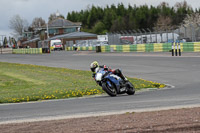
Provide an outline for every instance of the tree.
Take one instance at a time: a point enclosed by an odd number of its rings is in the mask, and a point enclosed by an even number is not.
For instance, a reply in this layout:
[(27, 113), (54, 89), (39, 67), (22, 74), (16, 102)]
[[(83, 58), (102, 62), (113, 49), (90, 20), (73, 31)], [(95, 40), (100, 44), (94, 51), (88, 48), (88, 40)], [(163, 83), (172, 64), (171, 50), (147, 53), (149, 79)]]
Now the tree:
[(105, 34), (106, 32), (107, 31), (103, 29), (105, 29), (105, 25), (100, 21), (98, 22), (97, 22), (93, 28), (93, 32), (97, 34)]
[(191, 6), (186, 3), (188, 2), (185, 1), (183, 2), (177, 2), (174, 7), (175, 7), (175, 9), (173, 19), (173, 24), (176, 25), (180, 25), (183, 21), (187, 14), (192, 14), (193, 12), (193, 10)]
[(50, 14), (49, 19), (48, 17), (49, 22), (50, 22), (59, 18), (63, 18), (64, 20), (64, 16), (57, 11), (57, 13), (54, 13)]
[(66, 18), (68, 18), (66, 19), (72, 21), (71, 13), (69, 11)]
[(200, 20), (200, 13), (194, 13), (190, 15), (187, 15), (183, 21), (183, 22), (180, 27), (181, 31), (185, 34), (184, 37), (187, 37), (191, 39), (191, 40), (195, 38), (195, 35), (199, 41), (200, 37), (199, 36)]
[(165, 7), (169, 7), (169, 3), (165, 2), (162, 2), (157, 6), (161, 8)]
[(190, 15), (187, 15), (185, 19), (184, 18), (183, 23), (185, 26), (193, 24), (192, 25), (200, 24), (200, 13), (194, 13)]
[(90, 28), (96, 23), (98, 19), (97, 8), (94, 6), (92, 6), (90, 13), (87, 20), (88, 27)]
[(168, 16), (159, 16), (159, 18), (158, 18), (156, 23), (155, 24), (156, 29), (160, 31), (164, 31), (172, 28), (172, 19)]
[(33, 19), (31, 27), (32, 26), (34, 28), (39, 28), (37, 27), (45, 26), (45, 20), (40, 17), (37, 17)]
[(18, 15), (14, 15), (16, 16), (13, 16), (9, 22), (10, 22), (9, 27), (14, 30), (14, 36), (18, 37), (23, 35), (21, 34), (25, 31), (23, 30), (27, 30), (28, 26), (28, 21), (27, 20), (22, 18)]
[(75, 22), (77, 22), (77, 13), (75, 11), (71, 11), (73, 12), (69, 15), (68, 13), (69, 17), (68, 20)]
[(128, 26), (127, 23), (128, 25), (126, 18), (124, 17), (119, 16), (113, 23), (111, 29), (111, 31), (115, 31), (128, 30), (127, 27)]
[(16, 38), (11, 38), (13, 44), (16, 45), (17, 45), (17, 43), (15, 39)]
[(129, 14), (129, 21), (128, 23), (129, 27), (129, 31), (131, 29), (137, 29), (136, 24), (136, 20), (135, 19), (134, 14), (135, 13), (131, 12)]
[(103, 20), (104, 25), (105, 23), (105, 29), (110, 30), (110, 29), (112, 25), (112, 17), (111, 19), (112, 14), (108, 8), (106, 11), (105, 9), (105, 13), (103, 14), (105, 14)]
[(126, 10), (122, 2), (121, 5), (119, 2), (117, 9), (117, 15), (121, 16), (125, 16), (126, 12)]
[(167, 30), (172, 28), (172, 22), (171, 11), (172, 9), (170, 8), (168, 3), (164, 2), (162, 2), (159, 6), (158, 4), (159, 15), (157, 20), (154, 24), (154, 25), (156, 28), (156, 30), (163, 31)]
[[(87, 10), (82, 10), (79, 12), (73, 11), (67, 15), (67, 19), (72, 21), (75, 22), (82, 22), (82, 28), (85, 30), (94, 32), (94, 28), (99, 27), (99, 22), (102, 22), (104, 25), (104, 30), (111, 31), (127, 30), (138, 29), (144, 29), (148, 28), (152, 30), (154, 26), (160, 27), (162, 31), (163, 30), (172, 26), (176, 27), (182, 23), (187, 14), (191, 14), (194, 12), (190, 5), (188, 5), (186, 1), (181, 2), (175, 4), (177, 5), (170, 7), (168, 3), (164, 2), (160, 3), (157, 7), (152, 6), (142, 5), (138, 7), (136, 5), (132, 6), (129, 3), (128, 7), (124, 6), (122, 2), (117, 5), (112, 4), (111, 6), (107, 6), (103, 8), (102, 7), (94, 6), (88, 7)], [(166, 22), (167, 27), (159, 26), (165, 24), (165, 20)], [(198, 11), (196, 8), (195, 12), (200, 12), (200, 8)]]
[(187, 3), (188, 2), (184, 0), (183, 2), (177, 2), (174, 7), (175, 7), (176, 11), (177, 10), (181, 8), (189, 9), (192, 10), (192, 7)]
[(168, 3), (164, 2), (162, 2), (158, 7), (159, 11), (160, 9), (159, 15), (166, 16), (171, 16), (171, 10), (173, 9), (170, 8)]
[(4, 37), (3, 46), (6, 47), (8, 43), (7, 37)]

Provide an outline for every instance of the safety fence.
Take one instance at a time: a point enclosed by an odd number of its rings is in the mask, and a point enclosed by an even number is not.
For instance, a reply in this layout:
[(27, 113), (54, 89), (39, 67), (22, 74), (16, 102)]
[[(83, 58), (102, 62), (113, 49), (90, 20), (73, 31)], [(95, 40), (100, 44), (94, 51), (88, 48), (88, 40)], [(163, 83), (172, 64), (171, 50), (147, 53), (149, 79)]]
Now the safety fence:
[(42, 48), (21, 48), (19, 49), (13, 49), (13, 54), (42, 54)]
[[(105, 46), (89, 47), (77, 47), (78, 50), (83, 51), (89, 51), (91, 50), (99, 52), (171, 52), (172, 48), (172, 44), (173, 44), (175, 48), (176, 43), (154, 43), (152, 44), (146, 44), (128, 45), (109, 45)], [(182, 52), (200, 52), (200, 42), (188, 42), (184, 43), (180, 43), (181, 51)], [(69, 51), (76, 50), (72, 47), (67, 47), (66, 50)]]

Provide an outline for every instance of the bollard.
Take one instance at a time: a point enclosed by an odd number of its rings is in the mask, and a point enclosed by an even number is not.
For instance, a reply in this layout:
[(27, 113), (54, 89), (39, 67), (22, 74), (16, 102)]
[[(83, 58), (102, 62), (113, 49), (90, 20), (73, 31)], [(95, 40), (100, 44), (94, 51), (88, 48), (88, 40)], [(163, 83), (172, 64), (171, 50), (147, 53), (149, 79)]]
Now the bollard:
[(174, 56), (174, 45), (172, 41), (172, 56)]
[(181, 56), (181, 51), (180, 40), (178, 44), (179, 48), (179, 56)]
[(177, 41), (175, 44), (175, 53), (177, 57)]

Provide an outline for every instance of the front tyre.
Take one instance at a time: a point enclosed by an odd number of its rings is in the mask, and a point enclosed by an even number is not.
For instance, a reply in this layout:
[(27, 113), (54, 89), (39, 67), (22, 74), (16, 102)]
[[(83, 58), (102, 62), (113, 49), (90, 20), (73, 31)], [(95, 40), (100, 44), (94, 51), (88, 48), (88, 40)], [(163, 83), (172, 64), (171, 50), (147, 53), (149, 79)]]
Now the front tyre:
[(130, 82), (127, 82), (126, 84), (127, 92), (125, 92), (129, 95), (134, 95), (135, 93), (135, 89), (134, 85)]
[(102, 88), (106, 93), (112, 97), (116, 96), (117, 94), (117, 92), (114, 85), (112, 83), (112, 81), (111, 83), (108, 79), (108, 81), (102, 83)]

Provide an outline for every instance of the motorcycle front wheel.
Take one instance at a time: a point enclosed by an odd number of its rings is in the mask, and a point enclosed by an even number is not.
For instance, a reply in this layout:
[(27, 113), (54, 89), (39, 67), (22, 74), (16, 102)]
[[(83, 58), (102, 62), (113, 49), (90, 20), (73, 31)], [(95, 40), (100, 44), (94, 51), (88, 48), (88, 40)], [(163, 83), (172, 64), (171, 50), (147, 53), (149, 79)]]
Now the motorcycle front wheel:
[(129, 95), (134, 95), (135, 93), (135, 89), (134, 85), (130, 82), (128, 82), (126, 83), (127, 93)]
[(117, 95), (117, 92), (114, 85), (113, 84), (113, 83), (108, 80), (107, 81), (102, 83), (102, 89), (109, 95), (113, 97)]

